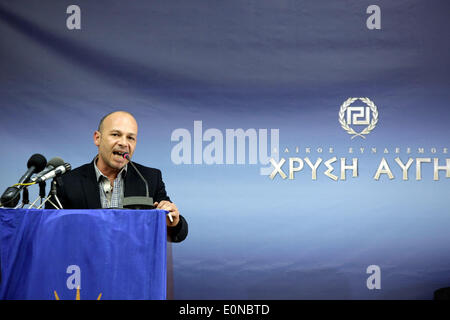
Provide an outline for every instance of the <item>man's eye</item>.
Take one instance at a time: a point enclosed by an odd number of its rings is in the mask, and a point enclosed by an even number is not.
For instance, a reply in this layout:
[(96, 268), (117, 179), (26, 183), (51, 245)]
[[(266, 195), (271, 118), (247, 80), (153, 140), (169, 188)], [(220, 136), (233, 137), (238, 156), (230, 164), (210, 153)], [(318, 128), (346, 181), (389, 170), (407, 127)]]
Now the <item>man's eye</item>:
[(134, 141), (136, 139), (133, 137), (128, 137), (129, 139)]

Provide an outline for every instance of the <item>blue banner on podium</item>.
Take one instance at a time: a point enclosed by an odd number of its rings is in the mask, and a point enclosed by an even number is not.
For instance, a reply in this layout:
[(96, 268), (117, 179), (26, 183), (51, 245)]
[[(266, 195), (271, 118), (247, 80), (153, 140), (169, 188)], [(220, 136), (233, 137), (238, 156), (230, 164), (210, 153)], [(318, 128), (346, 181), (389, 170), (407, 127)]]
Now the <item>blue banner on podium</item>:
[(166, 253), (167, 235), (165, 211), (159, 210), (68, 210), (0, 209), (0, 258), (1, 272), (0, 299), (7, 299), (72, 300), (115, 299), (166, 299)]

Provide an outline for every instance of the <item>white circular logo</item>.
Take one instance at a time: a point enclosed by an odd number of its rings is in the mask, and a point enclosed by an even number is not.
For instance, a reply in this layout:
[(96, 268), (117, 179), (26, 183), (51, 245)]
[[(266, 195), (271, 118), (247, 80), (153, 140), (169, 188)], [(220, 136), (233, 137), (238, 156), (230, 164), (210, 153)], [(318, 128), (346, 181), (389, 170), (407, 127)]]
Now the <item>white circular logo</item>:
[[(378, 111), (376, 106), (369, 98), (365, 97), (359, 98), (350, 98), (345, 101), (341, 106), (339, 112), (339, 122), (341, 126), (348, 134), (352, 135), (351, 140), (357, 136), (361, 137), (365, 139), (365, 135), (369, 134), (375, 127), (378, 121)], [(351, 124), (356, 125), (368, 125), (361, 132), (357, 132), (350, 126)], [(351, 105), (357, 100), (359, 100), (366, 104), (366, 106), (357, 106)]]

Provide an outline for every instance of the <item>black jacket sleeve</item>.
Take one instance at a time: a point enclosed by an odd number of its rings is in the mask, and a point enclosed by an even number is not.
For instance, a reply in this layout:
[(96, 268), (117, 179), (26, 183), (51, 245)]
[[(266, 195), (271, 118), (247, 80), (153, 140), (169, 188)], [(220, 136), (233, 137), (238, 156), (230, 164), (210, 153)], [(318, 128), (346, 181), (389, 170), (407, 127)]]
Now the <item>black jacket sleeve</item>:
[(188, 232), (188, 224), (184, 217), (181, 215), (178, 217), (180, 218), (179, 222), (176, 226), (167, 228), (168, 240), (171, 242), (180, 242), (184, 240), (187, 236)]
[[(180, 242), (184, 240), (187, 236), (188, 232), (188, 224), (185, 218), (180, 214), (180, 219), (178, 224), (173, 227), (168, 227), (167, 230), (168, 240), (171, 242)], [(162, 175), (160, 170), (157, 170), (158, 174), (157, 182), (157, 188), (154, 197), (154, 201), (159, 202), (164, 200), (172, 202), (168, 196), (165, 189), (165, 185), (162, 179)]]

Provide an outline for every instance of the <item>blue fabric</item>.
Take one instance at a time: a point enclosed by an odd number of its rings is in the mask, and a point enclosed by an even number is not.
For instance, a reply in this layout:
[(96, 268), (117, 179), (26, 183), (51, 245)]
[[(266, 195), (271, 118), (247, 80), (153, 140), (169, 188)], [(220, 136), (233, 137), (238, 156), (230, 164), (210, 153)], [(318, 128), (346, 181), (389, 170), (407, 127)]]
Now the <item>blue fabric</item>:
[[(166, 299), (166, 233), (165, 210), (38, 210), (32, 209), (26, 210), (0, 209), (0, 224), (1, 273), (2, 277), (0, 295), (1, 299), (55, 299), (55, 290), (60, 300), (75, 300), (78, 289), (72, 287), (79, 278), (81, 300), (98, 298), (101, 292), (101, 299)], [(77, 267), (79, 272), (73, 272)]]

